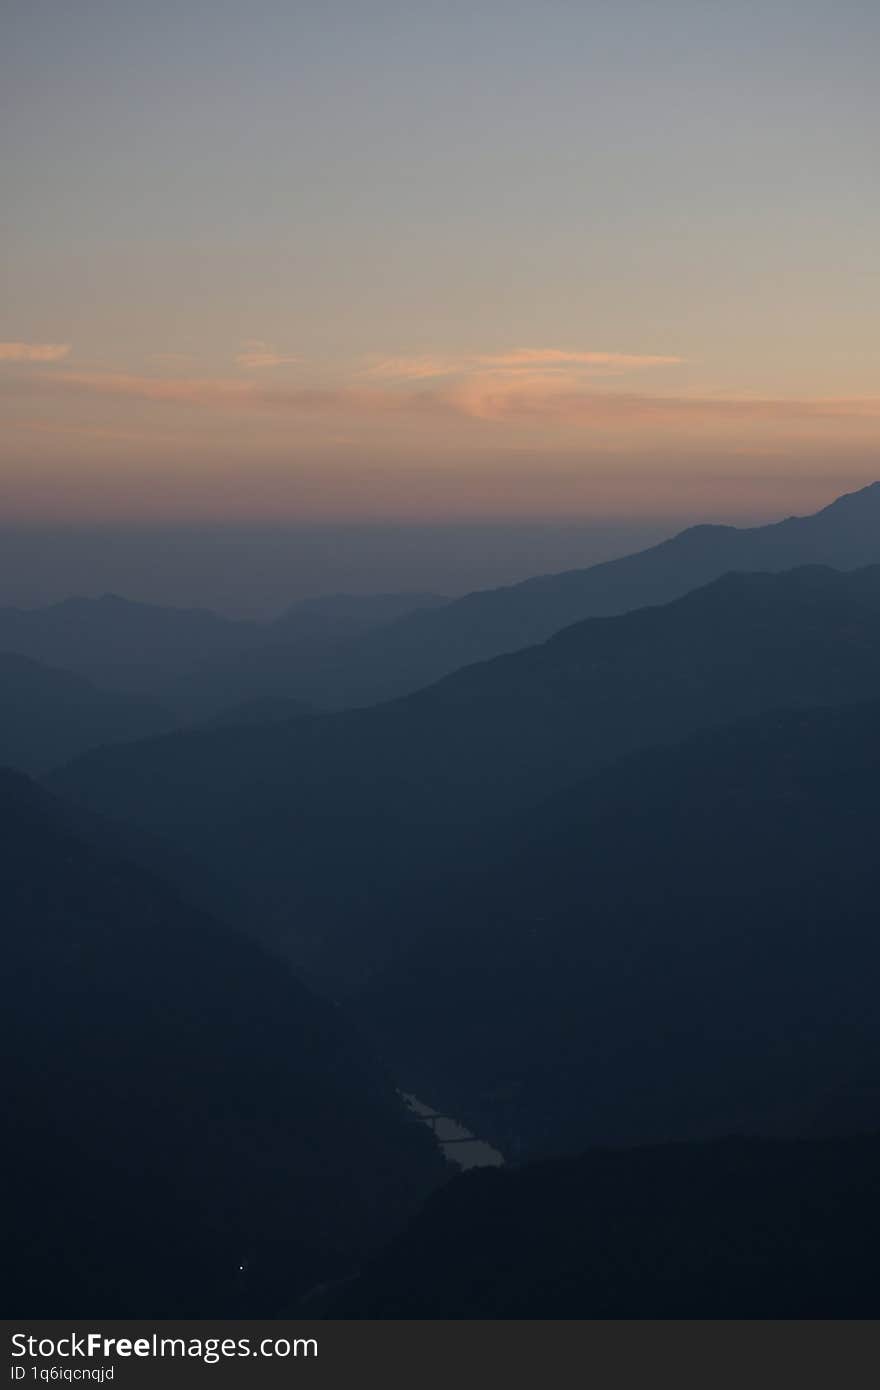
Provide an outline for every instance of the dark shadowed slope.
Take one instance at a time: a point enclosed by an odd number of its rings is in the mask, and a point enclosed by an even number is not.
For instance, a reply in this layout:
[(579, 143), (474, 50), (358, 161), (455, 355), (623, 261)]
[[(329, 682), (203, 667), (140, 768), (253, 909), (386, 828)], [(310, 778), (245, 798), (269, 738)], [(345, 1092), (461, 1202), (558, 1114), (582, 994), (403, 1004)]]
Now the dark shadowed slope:
[(11, 765), (33, 773), (42, 772), (97, 745), (137, 739), (171, 730), (177, 721), (161, 705), (146, 698), (98, 688), (80, 676), (10, 653), (0, 652), (0, 765)]
[(508, 587), (475, 592), (432, 611), (420, 611), (332, 651), (301, 653), (299, 681), (291, 685), (292, 692), (327, 708), (371, 703), (415, 690), (460, 667), (543, 641), (559, 630), (586, 617), (616, 615), (648, 605), (665, 603), (729, 571), (777, 571), (816, 563), (846, 569), (880, 562), (880, 482), (858, 492), (844, 496), (817, 514), (754, 528), (704, 525), (693, 527), (645, 551), (584, 569), (542, 576)]
[[(91, 806), (173, 839), (214, 869), (220, 864), (234, 889), (247, 894), (249, 920), (289, 940), (311, 967), (327, 934), (331, 969), (349, 968), (395, 927), (387, 896), (407, 880), (455, 859), (457, 838), (483, 826), (487, 819), (537, 802), (618, 755), (777, 706), (841, 703), (880, 695), (880, 567), (848, 574), (814, 568), (781, 575), (730, 576), (664, 607), (574, 625), (543, 645), (459, 672), (427, 690), (382, 707), (304, 719), (281, 726), (188, 734), (97, 752), (57, 773), (53, 785)], [(348, 946), (343, 954), (335, 949), (341, 933)], [(372, 912), (380, 925), (364, 930)]]
[(796, 1133), (816, 1124), (829, 1099), (880, 1084), (880, 1022), (875, 1003), (880, 964), (880, 800), (880, 703), (855, 707), (770, 714), (669, 748), (644, 752), (610, 767), (498, 833), (481, 866), (428, 894), (408, 950), (365, 992), (359, 1008), (398, 1065), (401, 1084), (452, 1113), (510, 1153), (547, 1154), (599, 1143), (631, 1143), (737, 1132)]
[(877, 1318), (880, 1309), (875, 1257), (880, 1239), (880, 1136), (872, 1134), (848, 1139), (785, 1142), (735, 1140), (645, 1148), (626, 1152), (600, 1151), (512, 1170), (481, 1170), (458, 1178), (433, 1196), (407, 1232), (332, 1303), (328, 1316), (380, 1318)]
[(190, 908), (155, 879), (121, 861), (80, 830), (72, 815), (22, 776), (0, 773), (0, 897), (3, 927), (2, 1092), (5, 1219), (2, 1305), (9, 1316), (229, 1315), (253, 1310), (272, 1314), (294, 1292), (342, 1271), (388, 1233), (441, 1173), (428, 1133), (407, 1118), (390, 1083), (374, 1067), (338, 1013), (297, 984), (278, 962)]

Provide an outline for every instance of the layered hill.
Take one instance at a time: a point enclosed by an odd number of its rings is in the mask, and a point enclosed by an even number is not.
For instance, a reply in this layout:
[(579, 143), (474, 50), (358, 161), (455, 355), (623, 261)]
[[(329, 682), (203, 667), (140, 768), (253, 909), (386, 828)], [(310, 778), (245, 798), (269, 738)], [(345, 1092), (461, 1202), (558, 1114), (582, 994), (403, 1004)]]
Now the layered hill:
[(119, 858), (94, 829), (22, 776), (4, 771), (0, 776), (0, 891), (3, 926), (2, 1091), (4, 1176), (8, 1194), (2, 1302), (9, 1315), (126, 1316), (274, 1314), (296, 1292), (346, 1271), (391, 1231), (444, 1172), (429, 1135), (409, 1118), (390, 1083), (336, 1011), (300, 986), (278, 961), (192, 908), (154, 877)]
[(169, 711), (150, 698), (97, 688), (91, 681), (69, 672), (11, 653), (0, 651), (0, 765), (10, 765), (32, 773), (41, 773), (97, 745), (137, 739), (171, 730), (177, 723)]
[(297, 636), (305, 636), (319, 628), (324, 631), (330, 623), (336, 624), (338, 629), (364, 630), (390, 622), (414, 612), (443, 607), (450, 601), (447, 597), (430, 592), (415, 591), (357, 595), (342, 593), (330, 594), (297, 600), (272, 624), (278, 632), (283, 628), (295, 632)]
[(437, 609), (447, 600), (432, 594), (398, 593), (358, 596), (340, 594), (296, 602), (274, 621), (235, 621), (204, 609), (185, 609), (140, 603), (110, 593), (98, 598), (75, 598), (37, 609), (0, 608), (0, 649), (65, 669), (115, 691), (139, 691), (158, 698), (184, 720), (214, 715), (230, 705), (297, 698), (303, 670), (333, 668), (343, 652), (372, 631), (418, 609)]
[(335, 595), (299, 602), (272, 623), (233, 622), (202, 610), (178, 610), (133, 603), (111, 596), (96, 600), (77, 599), (37, 611), (0, 610), (0, 647), (73, 670), (105, 684), (155, 693), (188, 720), (215, 714), (225, 706), (275, 699), (298, 699), (321, 708), (348, 708), (385, 701), (427, 685), (464, 666), (540, 643), (568, 625), (592, 616), (611, 616), (672, 600), (732, 570), (775, 572), (808, 564), (850, 569), (880, 562), (880, 482), (841, 498), (814, 515), (751, 528), (698, 525), (644, 551), (582, 569), (537, 577), (516, 585), (475, 592), (451, 602), (430, 594)]
[(773, 572), (816, 563), (846, 570), (880, 562), (880, 482), (842, 497), (816, 514), (752, 528), (717, 525), (697, 525), (647, 550), (582, 569), (536, 577), (518, 584), (476, 592), (432, 610), (420, 610), (332, 648), (288, 654), (287, 676), (293, 693), (324, 707), (335, 708), (374, 703), (418, 689), (465, 665), (540, 643), (564, 627), (588, 617), (616, 615), (649, 605), (666, 603), (732, 570)]
[(135, 602), (110, 593), (99, 598), (75, 598), (33, 610), (0, 608), (0, 649), (61, 667), (111, 688), (152, 692), (165, 691), (172, 680), (191, 670), (200, 660), (215, 660), (252, 647), (260, 640), (259, 624), (233, 621), (203, 609), (179, 609)]
[(213, 870), (221, 866), (231, 893), (247, 900), (248, 919), (287, 941), (302, 965), (314, 966), (328, 939), (328, 965), (336, 973), (409, 926), (412, 912), (393, 901), (411, 883), (419, 893), (426, 873), (446, 874), (458, 861), (462, 846), (492, 819), (538, 803), (605, 763), (642, 747), (666, 743), (775, 707), (843, 704), (880, 696), (880, 571), (879, 567), (848, 573), (812, 568), (776, 575), (731, 575), (668, 605), (574, 625), (538, 647), (468, 668), (415, 695), (374, 708), (300, 719), (280, 726), (181, 734), (96, 752), (59, 771), (52, 783), (83, 803), (168, 838)]

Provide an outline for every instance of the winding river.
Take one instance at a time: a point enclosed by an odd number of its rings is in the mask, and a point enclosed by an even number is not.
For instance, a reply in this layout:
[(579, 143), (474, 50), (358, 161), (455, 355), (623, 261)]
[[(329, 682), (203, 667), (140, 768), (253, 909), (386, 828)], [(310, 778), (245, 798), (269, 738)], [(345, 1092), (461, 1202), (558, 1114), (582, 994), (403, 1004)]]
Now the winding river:
[(463, 1170), (479, 1167), (504, 1165), (503, 1155), (488, 1143), (478, 1138), (452, 1118), (441, 1114), (412, 1095), (400, 1092), (402, 1099), (413, 1113), (433, 1130), (436, 1140), (447, 1159)]

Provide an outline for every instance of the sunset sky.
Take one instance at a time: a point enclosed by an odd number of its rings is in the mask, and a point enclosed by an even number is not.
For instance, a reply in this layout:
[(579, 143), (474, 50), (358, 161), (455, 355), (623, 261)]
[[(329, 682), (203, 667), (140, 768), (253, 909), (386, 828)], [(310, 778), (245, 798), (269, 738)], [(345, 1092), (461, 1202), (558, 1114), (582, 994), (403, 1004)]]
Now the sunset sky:
[(0, 49), (3, 280), (0, 307), (0, 500), (3, 522), (420, 522), (553, 518), (741, 517), (808, 509), (880, 475), (880, 198), (877, 173), (879, 10), (876, 0), (725, 0), (444, 0), (443, 5), (372, 0), (181, 0), (6, 0)]

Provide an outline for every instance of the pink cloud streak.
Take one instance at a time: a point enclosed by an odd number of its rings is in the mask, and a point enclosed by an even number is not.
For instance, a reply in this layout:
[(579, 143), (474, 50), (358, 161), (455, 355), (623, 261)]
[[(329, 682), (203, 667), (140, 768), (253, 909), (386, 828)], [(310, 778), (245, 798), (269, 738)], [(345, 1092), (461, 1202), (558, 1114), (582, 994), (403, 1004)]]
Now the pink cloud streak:
[(454, 355), (397, 356), (374, 361), (364, 370), (366, 375), (385, 380), (422, 380), (480, 372), (516, 373), (523, 371), (589, 370), (614, 373), (660, 366), (680, 365), (684, 360), (677, 356), (590, 351), (571, 351), (553, 348), (523, 348), (499, 353)]
[(71, 350), (70, 344), (37, 344), (13, 341), (0, 342), (0, 362), (50, 363), (62, 360), (68, 356)]
[(880, 398), (782, 398), (667, 395), (584, 389), (575, 375), (547, 376), (540, 372), (482, 373), (451, 383), (413, 389), (413, 383), (369, 386), (334, 384), (291, 388), (225, 378), (177, 378), (63, 371), (50, 377), (31, 377), (27, 383), (31, 391), (125, 398), (181, 407), (308, 416), (327, 415), (344, 422), (360, 418), (442, 416), (494, 423), (533, 423), (593, 429), (692, 426), (830, 420), (857, 422), (880, 420)]

